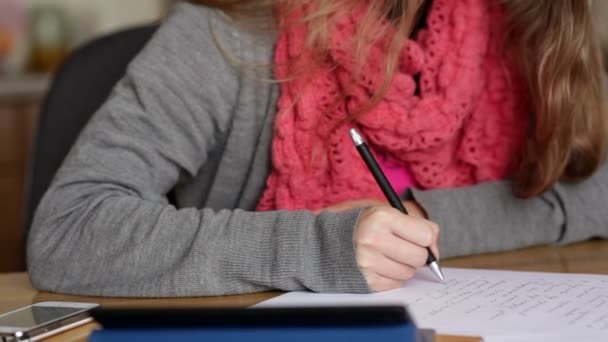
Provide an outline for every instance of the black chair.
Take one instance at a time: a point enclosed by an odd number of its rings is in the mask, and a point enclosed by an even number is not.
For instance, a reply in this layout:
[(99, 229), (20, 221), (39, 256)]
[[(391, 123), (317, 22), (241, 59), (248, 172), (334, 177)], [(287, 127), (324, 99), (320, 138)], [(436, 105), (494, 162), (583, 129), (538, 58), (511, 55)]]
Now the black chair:
[(156, 30), (158, 26), (145, 26), (131, 29), (106, 36), (87, 44), (70, 55), (58, 71), (44, 102), (39, 117), (37, 131), (32, 150), (32, 156), (29, 170), (26, 199), (25, 236), (29, 230), (34, 213), (42, 197), (48, 188), (55, 174), (86, 123), (105, 101), (116, 83), (122, 78), (129, 63), (141, 50)]

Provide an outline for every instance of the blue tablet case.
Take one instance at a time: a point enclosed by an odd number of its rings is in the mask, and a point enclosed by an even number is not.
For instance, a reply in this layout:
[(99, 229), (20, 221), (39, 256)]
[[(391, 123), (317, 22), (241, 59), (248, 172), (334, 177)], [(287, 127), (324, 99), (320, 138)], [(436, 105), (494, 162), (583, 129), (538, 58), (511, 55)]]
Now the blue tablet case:
[(175, 329), (107, 329), (95, 331), (88, 341), (97, 342), (149, 341), (153, 342), (162, 341), (221, 341), (230, 342), (234, 341), (295, 342), (305, 342), (344, 341), (353, 342), (386, 341), (416, 342), (418, 338), (416, 327), (410, 324), (400, 326), (344, 327), (287, 327), (241, 328), (237, 329), (233, 328)]
[(93, 342), (120, 341), (215, 341), (314, 342), (337, 341), (359, 342), (380, 340), (410, 342), (432, 341), (434, 336), (433, 331), (419, 331), (405, 307), (385, 306), (370, 307), (283, 308), (253, 309), (108, 309), (100, 308), (92, 312), (93, 317), (105, 328), (93, 332), (89, 340)]

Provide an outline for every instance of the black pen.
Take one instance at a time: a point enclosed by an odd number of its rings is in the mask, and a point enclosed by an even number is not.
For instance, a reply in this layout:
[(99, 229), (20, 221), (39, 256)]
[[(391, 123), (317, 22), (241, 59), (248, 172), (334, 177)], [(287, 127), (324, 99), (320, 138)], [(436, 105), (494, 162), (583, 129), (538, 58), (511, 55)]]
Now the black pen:
[[(392, 207), (407, 215), (408, 214), (400, 199), (384, 174), (368, 147), (364, 140), (354, 127), (350, 131), (351, 138), (365, 163), (371, 172), (382, 191)], [(429, 247), (427, 247), (428, 255), (426, 263), (434, 274), (443, 282), (444, 281), (444, 277), (440, 267), (435, 257)]]

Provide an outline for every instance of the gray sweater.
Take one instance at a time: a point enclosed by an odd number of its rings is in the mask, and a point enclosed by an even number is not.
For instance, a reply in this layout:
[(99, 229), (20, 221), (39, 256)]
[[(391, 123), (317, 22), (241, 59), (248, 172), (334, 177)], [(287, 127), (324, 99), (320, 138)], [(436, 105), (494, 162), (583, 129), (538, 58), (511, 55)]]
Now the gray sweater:
[[(245, 293), (272, 289), (362, 293), (370, 291), (355, 262), (353, 233), (361, 208), (341, 213), (298, 211), (253, 212), (270, 170), (270, 147), (278, 90), (276, 84), (263, 81), (273, 76), (267, 66), (272, 60), (274, 38), (272, 34), (253, 34), (210, 9), (181, 4), (139, 56), (132, 62), (125, 76), (82, 133), (39, 206), (28, 241), (28, 267), (33, 284), (41, 290), (88, 295), (115, 296), (195, 296)], [(559, 184), (541, 196), (526, 200), (514, 198), (507, 180), (448, 190), (414, 191), (408, 193), (424, 207), (431, 218), (442, 226), (440, 249), (443, 257), (513, 249), (535, 245), (580, 241), (595, 236), (608, 237), (608, 169), (605, 165), (596, 175), (580, 184)], [(169, 205), (166, 194), (174, 187), (177, 205)]]

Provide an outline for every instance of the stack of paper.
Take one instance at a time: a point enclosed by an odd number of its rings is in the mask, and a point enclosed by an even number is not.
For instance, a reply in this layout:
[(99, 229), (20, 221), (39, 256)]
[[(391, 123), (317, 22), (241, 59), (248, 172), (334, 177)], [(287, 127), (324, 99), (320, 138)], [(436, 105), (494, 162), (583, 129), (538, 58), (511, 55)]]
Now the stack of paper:
[(435, 279), (428, 269), (421, 269), (414, 278), (406, 282), (401, 289), (380, 293), (365, 295), (339, 294), (317, 294), (305, 292), (292, 292), (259, 304), (257, 307), (401, 304), (406, 305), (419, 327), (436, 329), (439, 334), (483, 336), (486, 341), (555, 341), (559, 340), (596, 341), (608, 340), (608, 276), (600, 275), (522, 272), (443, 268), (447, 280), (443, 285)]

